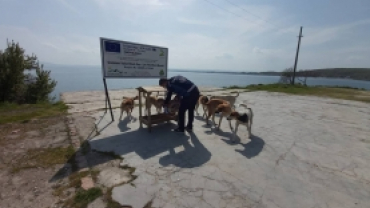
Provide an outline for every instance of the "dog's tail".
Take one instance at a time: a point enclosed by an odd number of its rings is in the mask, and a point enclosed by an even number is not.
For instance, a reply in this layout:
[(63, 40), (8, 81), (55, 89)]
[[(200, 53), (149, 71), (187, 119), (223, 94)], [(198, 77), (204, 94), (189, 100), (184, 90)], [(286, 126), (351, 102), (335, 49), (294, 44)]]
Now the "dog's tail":
[(248, 108), (246, 104), (242, 103), (243, 104), (239, 104), (238, 107), (241, 107)]
[(237, 91), (233, 92), (237, 94), (236, 95), (235, 97), (239, 97), (239, 92)]

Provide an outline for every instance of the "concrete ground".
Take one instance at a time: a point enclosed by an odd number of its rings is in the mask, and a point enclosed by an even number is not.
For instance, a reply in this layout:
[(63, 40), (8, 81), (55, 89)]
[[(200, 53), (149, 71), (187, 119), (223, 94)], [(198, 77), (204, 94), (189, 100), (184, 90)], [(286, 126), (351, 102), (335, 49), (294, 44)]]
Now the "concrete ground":
[[(105, 95), (105, 91), (81, 91), (77, 92), (71, 92), (61, 93), (60, 97), (69, 107), (69, 112), (72, 113), (83, 112), (87, 112), (99, 110), (104, 109), (106, 104)], [(109, 90), (109, 95), (111, 103), (112, 108), (115, 108), (119, 107), (122, 101), (123, 97), (135, 97), (139, 92), (135, 89), (124, 89), (122, 90)], [(208, 87), (199, 87), (200, 91), (204, 93), (209, 94), (208, 92), (216, 91), (221, 89), (220, 88)]]
[[(246, 127), (240, 125), (238, 133), (239, 142), (235, 143), (230, 142), (231, 132), (225, 119), (219, 131), (207, 125), (201, 117), (196, 117), (195, 122), (194, 133), (179, 134), (170, 131), (177, 125), (165, 123), (155, 126), (150, 134), (145, 127), (141, 130), (137, 119), (131, 121), (125, 118), (118, 122), (119, 110), (114, 110), (115, 121), (110, 123), (110, 114), (95, 113), (96, 121), (100, 134), (90, 140), (91, 148), (100, 151), (113, 152), (124, 157), (123, 162), (137, 169), (134, 174), (138, 176), (132, 183), (114, 187), (112, 194), (113, 199), (124, 205), (130, 205), (135, 208), (142, 208), (147, 202), (152, 202), (152, 207), (202, 207), (207, 208), (230, 207), (307, 208), (370, 207), (370, 106), (364, 103), (312, 97), (286, 95), (277, 93), (257, 92), (241, 93), (237, 103), (243, 102), (253, 109), (255, 115), (252, 130), (252, 138), (247, 138)], [(138, 108), (135, 108), (133, 115), (138, 118)]]

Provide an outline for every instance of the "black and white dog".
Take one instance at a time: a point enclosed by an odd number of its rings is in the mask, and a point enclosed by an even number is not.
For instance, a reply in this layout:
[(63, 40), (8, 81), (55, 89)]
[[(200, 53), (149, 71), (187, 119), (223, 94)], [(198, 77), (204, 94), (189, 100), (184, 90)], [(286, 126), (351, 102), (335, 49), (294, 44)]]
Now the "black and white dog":
[[(244, 104), (239, 104), (239, 107), (244, 107), (245, 109), (243, 112), (239, 111), (233, 111), (227, 118), (227, 119), (229, 122), (230, 128), (234, 135), (234, 139), (237, 133), (238, 127), (240, 124), (246, 126), (248, 130), (248, 137), (250, 138), (252, 133), (251, 130), (252, 130), (253, 116), (253, 112), (251, 108), (249, 108)], [(231, 120), (235, 120), (235, 130), (233, 130), (233, 128), (231, 124)]]

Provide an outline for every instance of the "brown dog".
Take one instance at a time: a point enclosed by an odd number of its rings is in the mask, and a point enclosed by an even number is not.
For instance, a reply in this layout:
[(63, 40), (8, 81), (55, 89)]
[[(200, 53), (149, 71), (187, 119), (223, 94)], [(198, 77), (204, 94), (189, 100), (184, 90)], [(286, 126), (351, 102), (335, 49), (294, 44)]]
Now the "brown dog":
[(216, 125), (216, 123), (214, 119), (215, 115), (215, 114), (217, 111), (219, 106), (224, 104), (225, 106), (228, 105), (230, 106), (229, 102), (221, 99), (212, 99), (205, 103), (205, 105), (207, 109), (207, 113), (206, 122), (207, 126), (209, 124), (208, 121), (211, 116), (212, 116), (212, 120), (215, 125)]
[[(233, 112), (232, 107), (230, 103), (223, 103), (225, 104), (221, 104), (217, 106), (216, 111), (217, 112), (219, 113), (220, 117), (218, 127), (218, 129), (220, 129), (221, 121), (222, 123), (222, 118), (224, 117), (228, 118), (232, 112)], [(231, 122), (229, 119), (229, 124), (231, 127)]]
[(207, 108), (205, 104), (209, 101), (209, 100), (208, 96), (204, 95), (200, 95), (198, 101), (196, 105), (195, 110), (198, 116), (199, 114), (198, 109), (201, 104), (203, 111), (203, 113), (202, 117), (206, 117), (207, 115), (206, 110)]
[(148, 98), (146, 98), (145, 109), (145, 113), (147, 116), (148, 112), (148, 111), (152, 106), (153, 105), (155, 106), (157, 113), (161, 113), (162, 111), (162, 107), (164, 103), (164, 99), (163, 98), (159, 98), (156, 96), (150, 96), (148, 100)]
[(210, 99), (221, 99), (229, 102), (232, 108), (233, 107), (235, 110), (235, 105), (234, 107), (237, 97), (239, 97), (239, 92), (235, 92), (236, 94), (235, 96), (231, 95), (218, 95), (210, 96)]
[(138, 96), (136, 96), (132, 98), (127, 98), (123, 100), (120, 106), (121, 112), (119, 120), (121, 120), (123, 113), (123, 111), (126, 111), (127, 115), (130, 119), (132, 118), (131, 114), (133, 110), (134, 106), (135, 105), (134, 100), (137, 100), (138, 98)]
[(175, 99), (170, 100), (170, 101), (168, 105), (168, 109), (169, 113), (174, 114), (178, 113), (180, 105), (180, 98), (177, 94), (174, 98)]

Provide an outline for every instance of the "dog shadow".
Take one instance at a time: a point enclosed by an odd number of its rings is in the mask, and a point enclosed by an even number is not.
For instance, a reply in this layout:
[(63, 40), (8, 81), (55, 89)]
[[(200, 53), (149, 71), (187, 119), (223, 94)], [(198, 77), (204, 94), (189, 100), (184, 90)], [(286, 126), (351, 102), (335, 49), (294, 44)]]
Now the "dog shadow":
[(118, 122), (118, 128), (119, 128), (121, 132), (125, 132), (129, 130), (131, 130), (130, 126), (129, 128), (128, 125), (129, 123), (133, 123), (137, 121), (137, 118), (133, 117), (131, 118), (127, 116), (126, 117)]
[[(213, 128), (209, 128), (211, 129), (204, 132), (207, 134), (215, 134), (222, 137), (226, 137), (230, 139), (222, 139), (222, 140), (231, 145), (234, 144), (238, 144), (240, 141), (240, 137), (237, 135), (234, 136), (232, 132), (226, 132), (221, 129), (217, 129), (219, 128), (213, 126)], [(232, 140), (234, 139), (235, 141)]]
[(250, 142), (246, 143), (241, 143), (240, 137), (236, 137), (238, 138), (235, 140), (230, 140), (222, 139), (224, 142), (230, 145), (237, 145), (235, 144), (242, 145), (244, 148), (244, 150), (240, 150), (236, 149), (235, 151), (250, 159), (256, 156), (263, 150), (265, 143), (263, 139), (257, 136), (252, 134), (250, 138)]
[(206, 118), (200, 115), (195, 115), (194, 118), (201, 121), (205, 121), (206, 119)]

